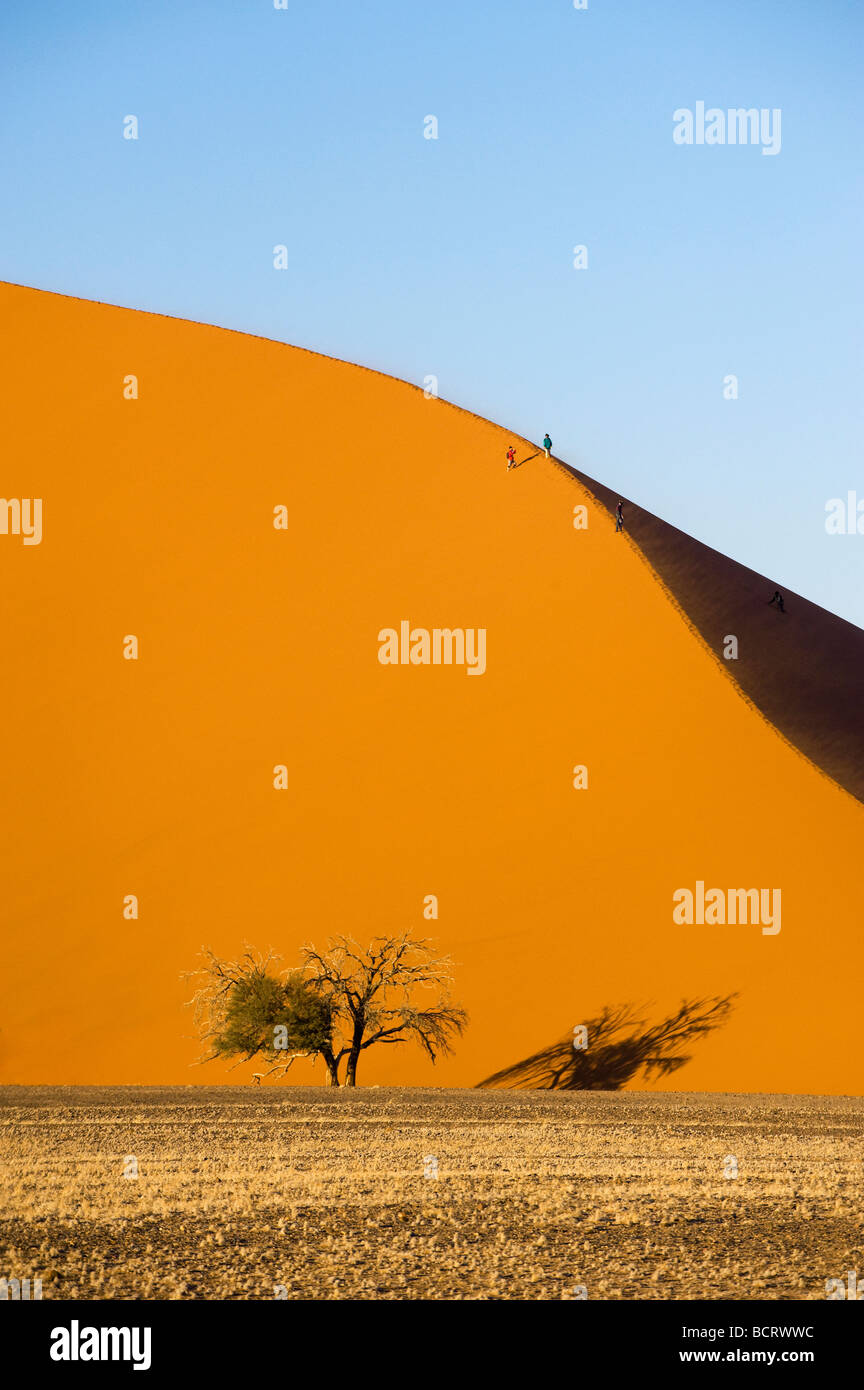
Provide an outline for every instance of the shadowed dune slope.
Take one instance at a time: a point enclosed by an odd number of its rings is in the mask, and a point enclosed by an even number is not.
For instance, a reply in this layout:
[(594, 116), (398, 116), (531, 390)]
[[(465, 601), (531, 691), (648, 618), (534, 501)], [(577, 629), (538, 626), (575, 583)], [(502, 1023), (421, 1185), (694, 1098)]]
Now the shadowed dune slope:
[[(6, 1082), (215, 1083), (253, 1070), (196, 1069), (181, 975), (204, 942), (223, 954), (273, 944), (291, 964), (302, 941), (407, 929), (432, 936), (455, 958), (456, 994), (472, 1016), (465, 1038), (436, 1068), (409, 1048), (374, 1049), (363, 1058), (361, 1083), (465, 1086), (544, 1047), (609, 1003), (652, 1001), (658, 1018), (682, 998), (741, 991), (731, 1023), (706, 1039), (674, 1084), (690, 1090), (855, 1093), (861, 1089), (860, 804), (787, 742), (741, 693), (717, 652), (720, 630), (738, 632), (745, 664), (762, 629), (761, 679), (776, 701), (792, 683), (794, 634), (807, 622), (795, 718), (803, 718), (800, 682), (836, 668), (820, 657), (847, 627), (790, 595), (786, 628), (756, 581), (749, 615), (746, 572), (718, 558), (731, 588), (704, 575), (709, 551), (628, 508), (634, 536), (618, 537), (599, 492), (538, 455), (535, 445), (401, 381), (301, 350), (219, 329), (10, 286), (0, 286), (5, 497), (43, 499), (42, 543), (0, 534), (0, 591), (4, 659), (2, 776), (6, 819), (0, 846), (0, 1076)], [(381, 665), (378, 633), (400, 626), (486, 629), (486, 673), (472, 676), (461, 666)], [(782, 891), (782, 928), (674, 923), (672, 894), (695, 885)], [(810, 754), (837, 775), (855, 767), (839, 684), (810, 703)], [(297, 1063), (290, 1080), (323, 1080), (313, 1063)], [(504, 451), (513, 441), (522, 465), (508, 474)], [(776, 724), (792, 739), (793, 716), (775, 710)], [(574, 789), (575, 766), (588, 768), (588, 789)], [(138, 638), (138, 660), (123, 659), (124, 641)], [(574, 506), (585, 506), (588, 529), (574, 528)], [(287, 790), (273, 787), (277, 766), (287, 768)], [(138, 399), (123, 398), (128, 377), (137, 377)], [(139, 916), (123, 917), (131, 894)]]
[[(723, 663), (749, 699), (803, 753), (860, 801), (864, 801), (864, 631), (709, 547), (625, 499), (626, 530), (714, 653), (722, 657), (725, 636), (732, 633), (739, 639), (738, 659)], [(561, 467), (582, 483), (613, 517), (620, 495), (562, 462)], [(778, 587), (784, 595), (785, 614), (768, 603)]]

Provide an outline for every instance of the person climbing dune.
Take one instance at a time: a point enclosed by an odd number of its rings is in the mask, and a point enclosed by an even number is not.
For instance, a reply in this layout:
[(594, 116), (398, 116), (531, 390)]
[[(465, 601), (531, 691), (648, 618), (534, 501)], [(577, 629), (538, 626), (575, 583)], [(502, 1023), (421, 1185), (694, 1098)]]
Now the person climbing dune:
[(619, 499), (617, 504), (616, 513), (616, 533), (624, 530), (623, 502)]
[(546, 457), (549, 458), (552, 446), (552, 441), (547, 431), (544, 437), (543, 442), (543, 448), (544, 448)]
[(783, 595), (779, 590), (775, 590), (772, 598), (768, 601), (770, 606), (776, 603), (780, 612), (785, 614), (785, 607)]
[(511, 445), (508, 449), (506, 457), (507, 457), (507, 469), (508, 471), (515, 465), (515, 448)]

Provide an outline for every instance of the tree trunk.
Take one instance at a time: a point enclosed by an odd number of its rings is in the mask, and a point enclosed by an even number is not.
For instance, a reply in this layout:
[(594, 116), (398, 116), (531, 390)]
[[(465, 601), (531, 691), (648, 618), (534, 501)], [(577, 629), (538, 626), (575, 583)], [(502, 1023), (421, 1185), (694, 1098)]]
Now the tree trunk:
[(353, 1015), (353, 1026), (351, 1044), (347, 1062), (345, 1086), (356, 1087), (356, 1072), (365, 1030), (365, 1015), (362, 1007), (352, 1011)]
[(348, 1057), (345, 1086), (356, 1087), (356, 1071), (359, 1058), (359, 1049), (355, 1050), (353, 1048)]
[(327, 1085), (331, 1087), (338, 1087), (340, 1084), (338, 1074), (338, 1062), (331, 1051), (322, 1051), (322, 1055), (327, 1067), (328, 1075)]

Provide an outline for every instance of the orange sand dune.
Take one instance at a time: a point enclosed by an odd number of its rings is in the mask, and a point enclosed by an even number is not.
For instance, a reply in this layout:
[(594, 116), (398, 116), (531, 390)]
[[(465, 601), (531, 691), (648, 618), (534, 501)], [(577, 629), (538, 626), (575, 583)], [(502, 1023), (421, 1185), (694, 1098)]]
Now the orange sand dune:
[[(390, 378), (283, 345), (189, 323), (3, 285), (4, 496), (43, 499), (42, 544), (0, 534), (5, 672), (2, 982), (0, 1048), (3, 1081), (218, 1082), (225, 1068), (189, 1069), (196, 1053), (179, 977), (203, 942), (231, 954), (245, 941), (278, 947), (290, 962), (302, 940), (407, 928), (436, 936), (457, 961), (458, 994), (473, 1020), (454, 1057), (434, 1067), (410, 1049), (371, 1051), (363, 1082), (466, 1085), (541, 1047), (610, 1001), (654, 999), (658, 1011), (691, 994), (742, 991), (734, 1022), (704, 1043), (678, 1081), (686, 1089), (859, 1092), (861, 1079), (861, 805), (791, 746), (740, 693), (713, 649), (694, 632), (630, 536), (617, 537), (602, 498), (515, 438), (521, 468), (505, 472), (506, 431)], [(671, 894), (700, 880), (711, 886), (782, 889), (782, 930), (674, 924)], [(406, 620), (416, 627), (486, 628), (488, 668), (481, 677), (456, 666), (382, 666), (377, 634)], [(138, 895), (140, 920), (123, 920), (124, 895)], [(424, 897), (438, 896), (439, 920), (423, 921)], [(588, 766), (588, 790), (573, 789), (575, 764)], [(123, 660), (124, 637), (139, 639), (139, 660)], [(573, 529), (573, 506), (587, 507), (588, 530)], [(275, 765), (287, 765), (288, 790), (273, 789)], [(139, 400), (123, 399), (128, 374), (139, 378)], [(272, 526), (276, 506), (287, 506), (287, 531)], [(303, 1082), (324, 1076), (304, 1064), (291, 1075)], [(807, 751), (832, 744), (828, 727)]]
[[(777, 584), (678, 530), (647, 511), (626, 501), (624, 508), (626, 530), (714, 653), (722, 658), (727, 634), (738, 639), (738, 656), (725, 667), (753, 703), (794, 745), (862, 802), (864, 797), (864, 631), (784, 588), (784, 613), (770, 603)], [(614, 517), (619, 494), (561, 463), (562, 468), (584, 484)]]

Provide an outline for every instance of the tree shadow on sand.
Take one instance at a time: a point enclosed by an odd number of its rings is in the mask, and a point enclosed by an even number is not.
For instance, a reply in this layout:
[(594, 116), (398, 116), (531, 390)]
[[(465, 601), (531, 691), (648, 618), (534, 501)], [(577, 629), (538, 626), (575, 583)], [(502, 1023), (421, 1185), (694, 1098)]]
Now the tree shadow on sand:
[(579, 1026), (553, 1045), (478, 1082), (478, 1088), (558, 1089), (563, 1090), (619, 1090), (642, 1071), (644, 1079), (669, 1076), (691, 1060), (691, 1054), (683, 1050), (698, 1039), (728, 1022), (737, 994), (720, 997), (709, 997), (682, 1002), (677, 1012), (652, 1027), (637, 1015), (633, 1005), (606, 1006), (600, 1015)]

